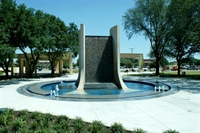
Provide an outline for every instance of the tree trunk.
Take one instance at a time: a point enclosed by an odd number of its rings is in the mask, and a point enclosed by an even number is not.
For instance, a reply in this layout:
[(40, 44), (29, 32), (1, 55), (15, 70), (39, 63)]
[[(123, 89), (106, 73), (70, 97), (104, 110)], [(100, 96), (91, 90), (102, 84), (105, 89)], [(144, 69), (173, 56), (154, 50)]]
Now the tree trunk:
[(51, 74), (54, 75), (54, 63), (52, 62), (50, 62), (51, 66)]
[(156, 56), (156, 73), (154, 74), (159, 75), (159, 66), (160, 60), (158, 56)]
[(5, 71), (5, 75), (7, 80), (9, 78), (9, 74), (7, 73), (9, 73), (8, 66)]
[(29, 77), (32, 78), (33, 78), (33, 74), (30, 70), (29, 72)]
[(178, 73), (178, 76), (180, 76), (180, 70), (181, 60), (177, 60)]

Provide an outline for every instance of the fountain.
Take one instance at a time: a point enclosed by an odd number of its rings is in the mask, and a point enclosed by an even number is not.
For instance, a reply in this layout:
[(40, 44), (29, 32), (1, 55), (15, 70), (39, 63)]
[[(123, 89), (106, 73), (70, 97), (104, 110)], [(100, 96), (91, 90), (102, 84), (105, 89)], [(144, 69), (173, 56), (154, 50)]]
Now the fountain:
[[(160, 96), (167, 95), (170, 89), (170, 93), (174, 92), (172, 87), (162, 83), (151, 83), (147, 82), (122, 79), (120, 72), (120, 49), (119, 26), (115, 26), (110, 29), (110, 36), (85, 36), (85, 26), (81, 23), (79, 34), (79, 71), (78, 80), (68, 81), (59, 81), (40, 83), (23, 87), (22, 86), (20, 91), (18, 88), (18, 92), (22, 92), (21, 90), (25, 90), (22, 93), (28, 96), (30, 92), (36, 94), (39, 98), (38, 94), (43, 97), (54, 96), (54, 99), (61, 100), (107, 100), (136, 99), (156, 97)], [(52, 86), (56, 87), (52, 90)], [(27, 89), (29, 93), (26, 93)]]
[(79, 75), (77, 83), (78, 88), (76, 89), (79, 90), (95, 88), (107, 88), (105, 89), (114, 88), (120, 88), (125, 90), (127, 88), (124, 84), (121, 77), (119, 70), (120, 70), (120, 55), (119, 50), (120, 52), (119, 35), (119, 26), (115, 26), (110, 29), (110, 36), (85, 36), (85, 27), (82, 23), (79, 35), (79, 62)]

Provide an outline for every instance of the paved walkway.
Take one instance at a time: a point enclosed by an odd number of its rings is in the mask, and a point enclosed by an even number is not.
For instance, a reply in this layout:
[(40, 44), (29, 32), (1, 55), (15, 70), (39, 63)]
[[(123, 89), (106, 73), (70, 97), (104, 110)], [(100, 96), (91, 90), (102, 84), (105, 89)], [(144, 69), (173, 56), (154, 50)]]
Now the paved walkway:
[(15, 90), (20, 86), (28, 84), (37, 82), (41, 82), (53, 80), (72, 79), (76, 79), (78, 75), (72, 75), (67, 77), (59, 78), (33, 79), (21, 79), (6, 81), (0, 81), (0, 108), (13, 108), (17, 110), (27, 109), (31, 111), (38, 111), (46, 113), (46, 112), (51, 113), (57, 115), (66, 115), (71, 118), (80, 117), (84, 120), (90, 122), (94, 120), (101, 120), (104, 124), (109, 126), (115, 122), (121, 123), (127, 129), (133, 130), (135, 128), (141, 128), (145, 130), (149, 133), (160, 133), (168, 129), (178, 130), (181, 133), (200, 133), (200, 81), (196, 80), (157, 78), (145, 77), (147, 78), (139, 77), (131, 77), (139, 80), (156, 80), (168, 83), (177, 85), (180, 87), (180, 91), (174, 94), (168, 96), (157, 98), (140, 100), (124, 101), (100, 102), (89, 102), (61, 101), (41, 99), (25, 96), (20, 94)]

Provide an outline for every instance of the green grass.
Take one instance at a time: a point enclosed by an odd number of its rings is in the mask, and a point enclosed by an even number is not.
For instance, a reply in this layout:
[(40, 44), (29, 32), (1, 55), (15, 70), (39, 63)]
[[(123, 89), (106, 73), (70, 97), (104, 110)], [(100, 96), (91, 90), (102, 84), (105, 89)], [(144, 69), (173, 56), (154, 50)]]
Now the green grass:
[[(119, 123), (115, 123), (110, 126), (112, 127), (108, 127), (104, 125), (101, 121), (96, 120), (91, 123), (85, 122), (79, 117), (74, 118), (76, 119), (71, 119), (66, 116), (62, 115), (58, 116), (55, 116), (49, 113), (44, 114), (39, 112), (30, 112), (27, 110), (15, 111), (12, 109), (6, 109), (2, 112), (0, 112), (0, 133), (8, 133), (12, 132), (19, 133), (66, 133), (146, 133), (146, 131), (142, 129), (135, 129), (132, 131), (125, 130), (125, 128)], [(164, 133), (178, 133), (177, 131), (173, 130), (168, 130), (163, 132)]]
[[(200, 71), (192, 70), (184, 70), (180, 72), (180, 76), (177, 75), (177, 71), (168, 71), (160, 72), (160, 75), (158, 76), (163, 77), (180, 78), (195, 79), (200, 80)], [(126, 74), (126, 76), (156, 76), (155, 73), (151, 74), (147, 74), (143, 73), (145, 74)], [(185, 75), (182, 74), (183, 71), (185, 71)]]
[[(195, 71), (191, 70), (183, 70), (179, 73), (182, 75), (182, 72), (185, 71), (186, 73), (186, 75), (200, 75), (200, 71), (193, 70)], [(173, 75), (177, 75), (178, 72), (176, 71), (163, 71), (165, 72), (161, 72), (161, 74), (164, 74), (171, 75), (169, 74)]]
[(0, 71), (0, 75), (3, 75), (4, 71)]

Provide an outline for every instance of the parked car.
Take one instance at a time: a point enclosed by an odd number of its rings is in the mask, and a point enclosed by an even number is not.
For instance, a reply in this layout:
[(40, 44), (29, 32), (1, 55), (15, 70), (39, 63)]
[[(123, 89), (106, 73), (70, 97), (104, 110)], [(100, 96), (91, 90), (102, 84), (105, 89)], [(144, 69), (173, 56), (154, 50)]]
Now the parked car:
[(148, 69), (149, 68), (145, 67), (144, 66), (143, 71), (147, 71)]
[(138, 67), (134, 67), (133, 69), (132, 67), (132, 72), (137, 72), (138, 71)]
[(129, 72), (129, 70), (127, 69), (125, 69), (124, 72)]
[(198, 70), (199, 68), (195, 66), (190, 66), (186, 69), (189, 70)]
[(173, 66), (171, 70), (172, 71), (177, 71), (178, 70), (178, 66)]
[(37, 68), (39, 72), (40, 70), (41, 72), (42, 68)]
[(37, 70), (40, 71), (42, 70), (42, 67), (38, 66), (37, 65)]

